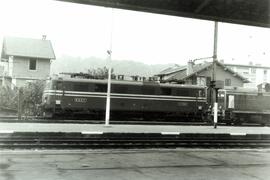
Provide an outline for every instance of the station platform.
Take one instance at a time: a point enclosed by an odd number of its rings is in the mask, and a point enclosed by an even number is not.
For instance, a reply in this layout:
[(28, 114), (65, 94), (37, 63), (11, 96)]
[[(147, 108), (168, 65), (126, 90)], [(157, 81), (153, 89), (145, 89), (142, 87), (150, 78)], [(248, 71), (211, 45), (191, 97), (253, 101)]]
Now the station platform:
[(192, 147), (202, 147), (213, 148), (227, 147), (231, 148), (236, 147), (253, 147), (257, 148), (259, 147), (270, 148), (270, 127), (242, 127), (220, 126), (216, 128), (212, 126), (206, 126), (154, 125), (114, 125), (108, 126), (92, 124), (60, 124), (28, 123), (0, 123), (0, 149), (33, 148), (52, 148), (56, 149), (79, 148), (161, 148)]
[(54, 133), (58, 132), (69, 133), (95, 134), (112, 133), (149, 133), (172, 134), (187, 134), (185, 133), (192, 134), (221, 134), (240, 135), (257, 134), (261, 134), (270, 135), (270, 127), (244, 127), (222, 126), (218, 126), (216, 129), (212, 126), (197, 126), (165, 125), (115, 125), (115, 124), (108, 126), (103, 125), (99, 124), (98, 125), (92, 124), (60, 124), (54, 123), (56, 124), (48, 123), (50, 124), (38, 123), (0, 123), (0, 133), (26, 132), (33, 132)]

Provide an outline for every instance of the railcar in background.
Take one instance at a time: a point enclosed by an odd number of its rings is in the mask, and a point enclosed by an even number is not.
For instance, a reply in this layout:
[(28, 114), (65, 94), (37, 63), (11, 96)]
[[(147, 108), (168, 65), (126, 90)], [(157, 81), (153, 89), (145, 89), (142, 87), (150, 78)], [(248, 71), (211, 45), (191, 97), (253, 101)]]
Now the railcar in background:
[[(154, 118), (186, 120), (192, 120), (201, 121), (206, 116), (207, 104), (207, 88), (200, 86), (173, 84), (164, 84), (156, 82), (140, 82), (136, 81), (112, 80), (111, 85), (111, 118), (120, 120), (130, 117), (136, 117), (146, 119)], [(50, 117), (69, 117), (83, 115), (89, 118), (104, 119), (106, 103), (107, 87), (107, 80), (85, 79), (68, 79), (56, 78), (48, 80), (43, 96), (42, 105), (43, 116), (47, 118)]]
[(223, 122), (229, 124), (241, 125), (243, 123), (255, 123), (264, 125), (269, 124), (270, 120), (270, 92), (261, 92), (257, 89), (243, 88), (238, 88), (230, 90), (219, 90), (218, 96), (219, 106), (219, 110), (223, 112), (219, 119), (219, 122)]

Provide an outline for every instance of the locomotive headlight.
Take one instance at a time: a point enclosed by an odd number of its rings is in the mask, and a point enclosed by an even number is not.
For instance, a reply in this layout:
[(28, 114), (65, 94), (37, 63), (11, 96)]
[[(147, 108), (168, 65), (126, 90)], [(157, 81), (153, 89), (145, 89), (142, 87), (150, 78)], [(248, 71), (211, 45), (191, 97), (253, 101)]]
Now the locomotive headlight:
[(55, 103), (56, 105), (60, 105), (61, 104), (61, 100), (56, 100)]
[(201, 110), (202, 110), (202, 106), (198, 106), (198, 109)]

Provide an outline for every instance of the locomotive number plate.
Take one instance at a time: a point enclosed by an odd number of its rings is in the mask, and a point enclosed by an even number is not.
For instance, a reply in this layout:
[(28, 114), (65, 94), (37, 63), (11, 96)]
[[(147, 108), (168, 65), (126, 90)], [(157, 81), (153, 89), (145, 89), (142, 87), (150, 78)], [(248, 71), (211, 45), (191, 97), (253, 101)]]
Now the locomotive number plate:
[(86, 103), (87, 102), (87, 98), (74, 98), (74, 102), (82, 103)]

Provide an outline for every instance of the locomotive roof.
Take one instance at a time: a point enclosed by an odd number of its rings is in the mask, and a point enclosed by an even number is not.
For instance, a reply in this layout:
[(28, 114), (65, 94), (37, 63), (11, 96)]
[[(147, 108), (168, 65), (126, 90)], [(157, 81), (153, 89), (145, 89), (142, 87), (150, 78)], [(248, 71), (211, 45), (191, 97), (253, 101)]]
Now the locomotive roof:
[(242, 87), (238, 87), (233, 89), (219, 90), (222, 91), (226, 91), (228, 93), (238, 93), (249, 94), (247, 93), (252, 94), (256, 94), (260, 93), (261, 94), (265, 94), (270, 95), (270, 92), (259, 91), (258, 88), (252, 88)]
[[(111, 83), (114, 84), (121, 84), (132, 85), (136, 85), (143, 86), (141, 85), (155, 86), (170, 87), (174, 87), (191, 88), (205, 88), (205, 86), (193, 85), (178, 84), (160, 83), (156, 81), (136, 81), (118, 80), (112, 80)], [(51, 79), (54, 81), (74, 82), (80, 83), (88, 83), (92, 82), (93, 83), (102, 83), (107, 84), (107, 79), (102, 80), (96, 79), (85, 79), (67, 78), (57, 78), (55, 79)]]

